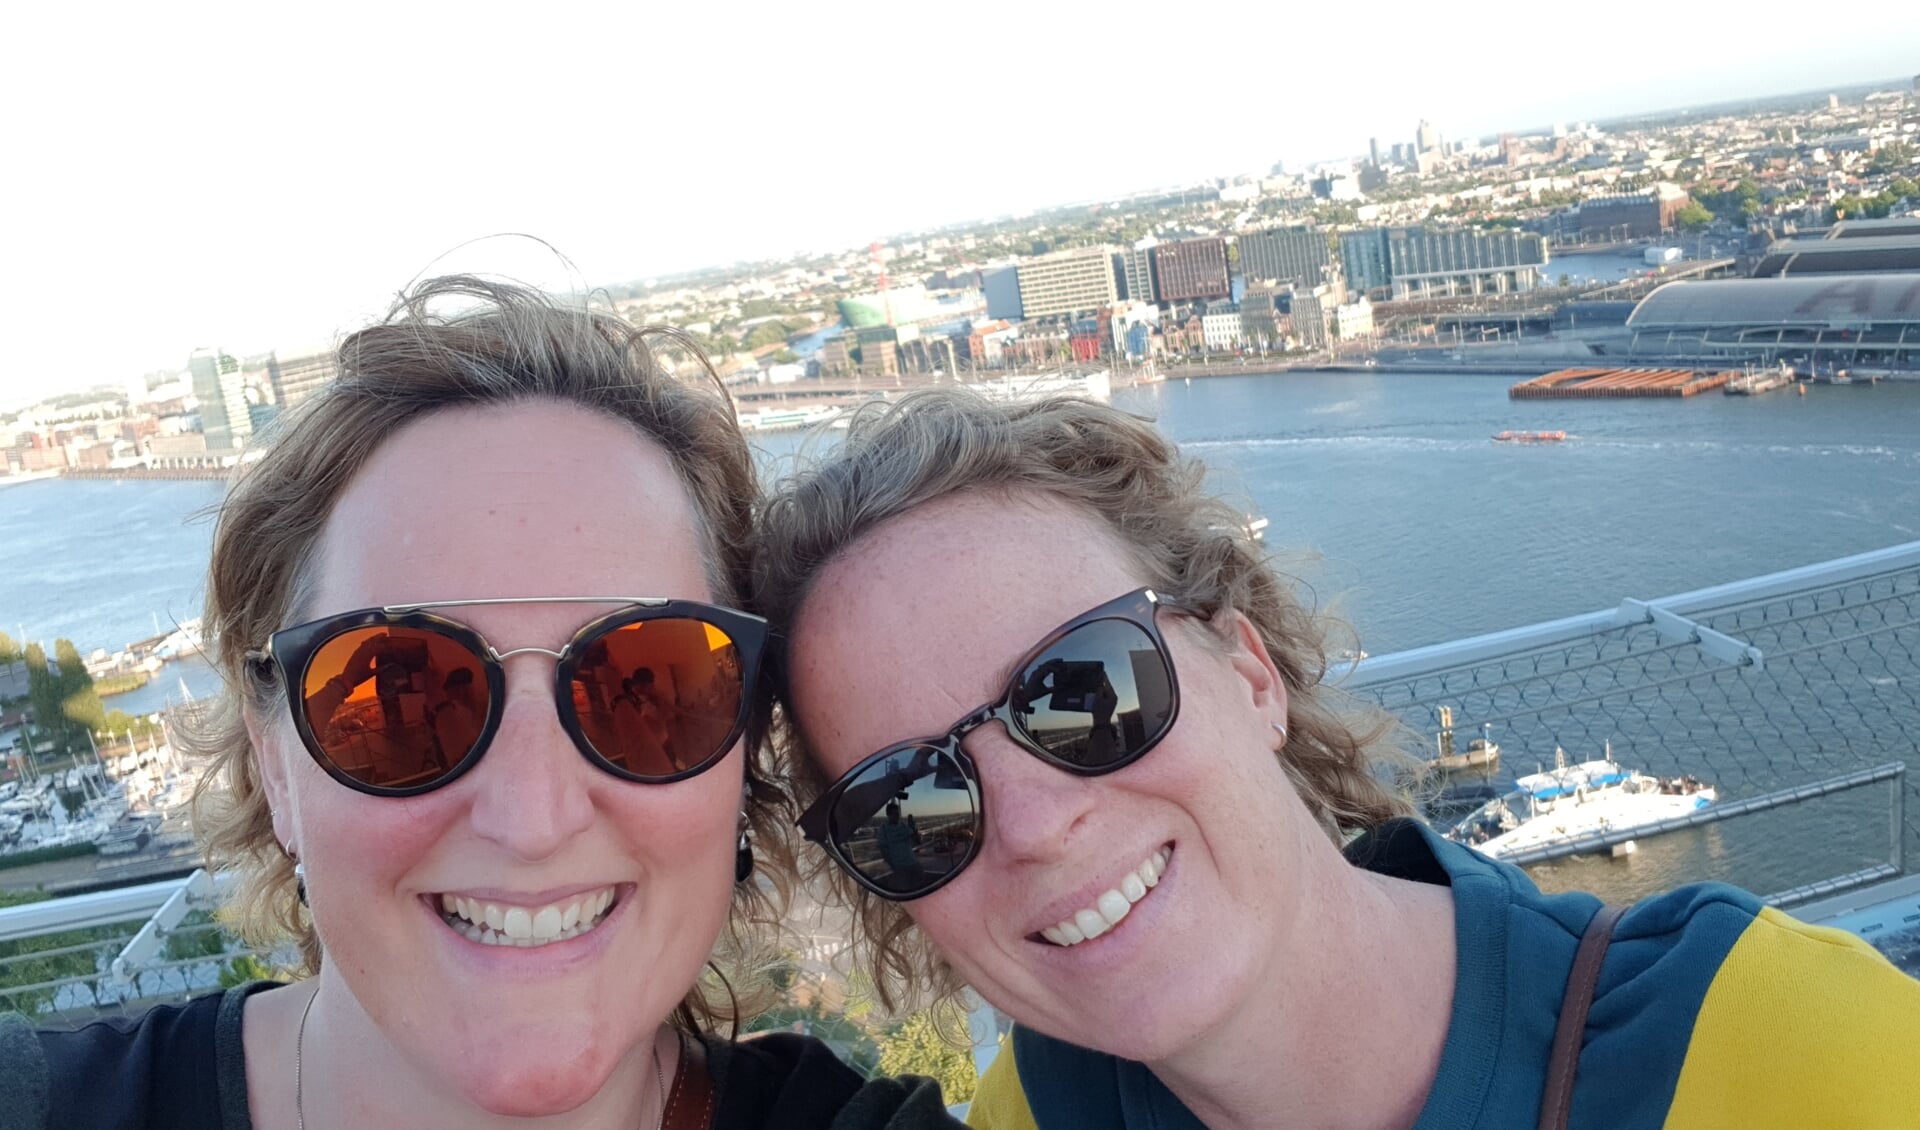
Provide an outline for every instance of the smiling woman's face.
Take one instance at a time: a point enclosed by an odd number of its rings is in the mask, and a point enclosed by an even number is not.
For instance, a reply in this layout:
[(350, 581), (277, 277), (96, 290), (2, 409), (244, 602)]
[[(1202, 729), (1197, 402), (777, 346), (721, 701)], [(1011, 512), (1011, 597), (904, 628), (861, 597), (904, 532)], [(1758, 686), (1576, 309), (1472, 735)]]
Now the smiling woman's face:
[[(553, 657), (526, 651), (507, 659), (504, 713), (491, 744), (473, 770), (443, 788), (405, 800), (362, 795), (328, 778), (303, 748), (283, 708), (254, 725), (282, 839), (300, 853), (325, 959), (379, 1031), (409, 1065), (491, 1112), (531, 1115), (570, 1110), (596, 1093), (624, 1057), (638, 1053), (697, 978), (728, 912), (743, 769), (738, 748), (700, 776), (666, 785), (625, 782), (589, 763), (562, 728), (555, 709)], [(691, 505), (664, 452), (620, 422), (558, 403), (524, 402), (506, 406), (447, 410), (410, 425), (380, 448), (339, 498), (320, 542), (305, 619), (385, 604), (453, 599), (617, 595), (711, 600)], [(577, 629), (616, 605), (512, 604), (441, 611), (474, 627), (497, 649), (561, 648)], [(449, 922), (444, 910), (490, 904), (537, 919), (543, 908), (602, 919), (583, 934), (532, 947), (483, 945)]]
[[(1287, 705), (1284, 687), (1252, 637), (1164, 609), (1157, 614), (1179, 675), (1180, 713), (1171, 733), (1140, 760), (1113, 774), (1085, 779), (1050, 767), (1009, 740), (1000, 725), (981, 726), (964, 740), (982, 778), (984, 833), (978, 856), (958, 878), (906, 908), (968, 983), (1022, 1023), (1072, 1042), (1140, 1060), (1164, 1059), (1222, 1023), (1282, 962), (1300, 891), (1294, 845), (1321, 836), (1274, 755)], [(791, 695), (799, 723), (829, 780), (887, 744), (935, 734), (1004, 689), (1011, 666), (1056, 625), (1140, 586), (1144, 579), (1120, 545), (1095, 519), (1050, 500), (969, 493), (936, 500), (890, 520), (862, 538), (821, 573), (794, 625)], [(1099, 911), (1155, 858), (1165, 859), (1164, 874), (1111, 929), (1079, 943), (1052, 927)]]

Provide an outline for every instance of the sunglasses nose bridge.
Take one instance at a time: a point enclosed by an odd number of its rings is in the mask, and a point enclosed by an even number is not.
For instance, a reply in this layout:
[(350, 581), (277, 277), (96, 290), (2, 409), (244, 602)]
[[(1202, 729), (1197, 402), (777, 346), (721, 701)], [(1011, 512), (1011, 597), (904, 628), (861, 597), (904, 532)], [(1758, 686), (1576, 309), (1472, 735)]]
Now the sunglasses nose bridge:
[(534, 653), (546, 655), (552, 658), (557, 662), (565, 658), (565, 652), (537, 646), (525, 646), (501, 651), (488, 644), (487, 651), (490, 657), (496, 662), (501, 662), (510, 657), (526, 653)]

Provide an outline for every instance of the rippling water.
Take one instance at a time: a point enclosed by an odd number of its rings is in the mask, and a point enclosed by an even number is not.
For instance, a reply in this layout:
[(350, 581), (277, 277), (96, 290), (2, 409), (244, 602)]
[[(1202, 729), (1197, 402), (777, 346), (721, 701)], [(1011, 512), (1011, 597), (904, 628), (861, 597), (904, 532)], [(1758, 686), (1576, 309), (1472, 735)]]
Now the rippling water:
[[(1509, 378), (1472, 375), (1295, 374), (1171, 382), (1117, 393), (1116, 404), (1157, 418), (1165, 432), (1215, 469), (1215, 484), (1272, 519), (1270, 546), (1305, 553), (1290, 566), (1352, 622), (1373, 654), (1615, 605), (1623, 596), (1654, 597), (1920, 538), (1920, 383), (1790, 389), (1754, 399), (1708, 395), (1685, 400), (1509, 401)], [(119, 647), (198, 614), (211, 525), (201, 514), (221, 496), (218, 483), (44, 481), (0, 487), (0, 630), (45, 640), (72, 637), (83, 649)], [(1491, 442), (1491, 433), (1508, 429), (1569, 431), (1564, 444), (1514, 445)], [(160, 689), (174, 689), (183, 674), (197, 693), (212, 687), (210, 674), (176, 665)], [(788, 456), (801, 445), (794, 435), (774, 435), (760, 442), (774, 456)]]
[[(1120, 392), (1116, 404), (1157, 418), (1165, 432), (1214, 469), (1216, 484), (1273, 521), (1267, 538), (1321, 599), (1347, 617), (1373, 655), (1715, 584), (1920, 538), (1920, 383), (1791, 389), (1752, 399), (1708, 395), (1682, 401), (1508, 401), (1509, 378), (1468, 375), (1302, 374), (1180, 381)], [(197, 614), (212, 525), (196, 516), (219, 499), (221, 484), (201, 482), (88, 482), (48, 480), (0, 487), (0, 630), (48, 641), (65, 635), (85, 650), (120, 647)], [(1708, 830), (1645, 849), (1634, 870), (1706, 874), (1730, 841), (1755, 865), (1744, 881), (1770, 889), (1796, 881), (1797, 837)], [(197, 696), (218, 688), (204, 664), (171, 664), (152, 686), (109, 702), (130, 712), (156, 709), (186, 685)], [(1541, 869), (1545, 882), (1592, 885), (1614, 874), (1578, 860)], [(1566, 430), (1572, 438), (1559, 444), (1509, 445), (1489, 439), (1502, 429)], [(761, 441), (771, 462), (791, 455), (804, 441), (788, 433)], [(1851, 836), (1863, 823), (1845, 815), (1823, 826)], [(1739, 823), (1757, 829), (1774, 816)]]

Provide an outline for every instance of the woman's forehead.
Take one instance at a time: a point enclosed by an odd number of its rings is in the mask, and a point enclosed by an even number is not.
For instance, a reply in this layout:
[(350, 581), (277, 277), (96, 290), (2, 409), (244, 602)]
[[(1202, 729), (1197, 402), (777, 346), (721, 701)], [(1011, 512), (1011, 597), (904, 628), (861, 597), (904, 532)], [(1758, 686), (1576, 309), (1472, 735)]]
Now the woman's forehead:
[(566, 405), (518, 404), (485, 409), (446, 411), (409, 425), (381, 446), (338, 498), (316, 551), (313, 602), (321, 613), (348, 606), (487, 596), (570, 595), (666, 595), (705, 598), (707, 589), (692, 508), (665, 452), (617, 421)]

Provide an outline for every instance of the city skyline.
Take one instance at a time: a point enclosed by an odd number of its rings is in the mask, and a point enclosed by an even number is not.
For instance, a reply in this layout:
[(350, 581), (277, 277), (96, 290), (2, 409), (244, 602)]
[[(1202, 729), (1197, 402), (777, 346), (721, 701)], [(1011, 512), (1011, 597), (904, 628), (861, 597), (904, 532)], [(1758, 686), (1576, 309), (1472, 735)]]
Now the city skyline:
[[(1615, 41), (1581, 65), (1578, 16), (1501, 3), (1476, 10), (1473, 26), (1437, 25), (1379, 45), (1364, 76), (1327, 51), (1222, 85), (1216, 60), (1152, 57), (1163, 90), (1206, 75), (1209, 97), (1134, 99), (1099, 83), (1107, 59), (1143, 50), (1145, 25), (990, 5), (962, 19), (857, 7), (836, 9), (831, 25), (776, 11), (741, 40), (694, 14), (581, 13), (546, 24), (437, 23), (411, 12), (275, 27), (253, 13), (129, 14), (104, 34), (64, 12), (35, 12), (50, 51), (3, 79), (11, 105), (39, 108), (24, 121), (17, 166), (31, 171), (7, 303), (29, 330), (0, 381), (0, 410), (39, 396), (181, 367), (195, 347), (298, 350), (370, 318), (415, 274), (481, 268), (556, 288), (609, 283), (748, 259), (847, 249), (872, 238), (1245, 172), (1366, 152), (1370, 137), (1404, 141), (1425, 118), (1451, 139), (1846, 85), (1916, 69), (1894, 46), (1920, 35), (1920, 14), (1889, 13), (1870, 37), (1815, 27), (1783, 44), (1724, 46), (1691, 63)], [(1326, 18), (1230, 4), (1192, 30), (1204, 39), (1237, 22), (1285, 43), (1359, 34)], [(574, 272), (530, 240), (472, 240), (506, 231), (533, 232), (573, 259)], [(1259, 89), (1271, 90), (1271, 114), (1248, 112)], [(897, 155), (885, 163), (864, 158), (877, 142)], [(1466, 65), (1488, 55), (1511, 60), (1503, 69)], [(925, 54), (946, 68), (904, 65)]]

